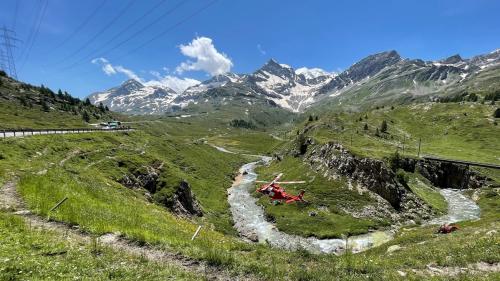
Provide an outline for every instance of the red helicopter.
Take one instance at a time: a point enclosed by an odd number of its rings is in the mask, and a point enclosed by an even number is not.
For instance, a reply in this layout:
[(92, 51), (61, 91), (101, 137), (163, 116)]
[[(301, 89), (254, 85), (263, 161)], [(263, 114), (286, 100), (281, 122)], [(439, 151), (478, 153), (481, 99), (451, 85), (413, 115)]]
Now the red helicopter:
[(303, 190), (297, 195), (291, 195), (285, 192), (284, 188), (283, 188), (278, 184), (298, 184), (305, 183), (305, 181), (293, 181), (281, 182), (278, 180), (282, 177), (283, 173), (279, 173), (271, 182), (263, 181), (255, 181), (258, 183), (266, 183), (257, 189), (257, 192), (267, 195), (271, 198), (273, 202), (277, 203), (283, 201), (288, 204), (294, 202), (302, 202), (307, 203), (303, 198), (305, 191)]

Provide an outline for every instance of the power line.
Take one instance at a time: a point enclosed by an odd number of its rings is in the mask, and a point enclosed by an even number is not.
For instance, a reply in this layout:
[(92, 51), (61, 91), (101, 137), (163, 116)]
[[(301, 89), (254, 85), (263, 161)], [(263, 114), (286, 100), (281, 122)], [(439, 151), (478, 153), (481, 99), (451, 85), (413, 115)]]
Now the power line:
[(126, 39), (122, 41), (114, 46), (106, 50), (101, 52), (100, 55), (94, 56), (96, 55), (91, 54), (60, 70), (66, 70), (71, 69), (92, 57), (99, 57), (118, 48), (136, 37), (140, 35), (149, 28), (173, 12), (179, 8), (188, 1), (187, 0), (185, 1), (181, 1), (176, 5), (172, 8), (168, 10), (167, 11), (156, 18), (151, 22), (139, 30), (134, 33)]
[(184, 18), (175, 24), (171, 26), (142, 44), (135, 48), (116, 58), (116, 59), (120, 59), (131, 54), (160, 38), (169, 32), (193, 18), (216, 3), (219, 0), (212, 0), (212, 1), (208, 3), (208, 4), (197, 10), (188, 16)]
[[(196, 16), (200, 13), (207, 9), (218, 1), (219, 0), (213, 0), (206, 5), (181, 20), (160, 33), (156, 36), (147, 41), (143, 44), (124, 54), (123, 55), (116, 58), (117, 60), (122, 58), (142, 48), (164, 35)], [(81, 75), (86, 75), (91, 73), (94, 71), (89, 71), (84, 73)]]
[[(127, 32), (127, 31), (131, 30), (131, 28), (141, 21), (146, 17), (156, 10), (162, 5), (168, 1), (166, 0), (161, 0), (147, 11), (139, 17), (133, 22), (128, 25), (118, 32), (112, 38), (102, 45), (102, 46), (106, 46), (112, 43), (116, 39)], [(85, 58), (86, 59), (92, 57), (92, 54), (98, 51), (100, 49), (94, 49), (93, 51), (88, 54)]]
[(31, 29), (30, 28), (28, 36), (26, 39), (24, 49), (23, 47), (22, 51), (18, 57), (18, 59), (22, 59), (24, 56), (31, 41), (34, 34), (39, 16), (40, 16), (42, 4), (42, 0), (40, 0), (37, 2), (37, 6), (34, 7), (34, 16), (33, 25)]
[(100, 30), (92, 37), (88, 40), (79, 48), (74, 52), (71, 54), (67, 56), (57, 63), (58, 64), (62, 63), (75, 56), (76, 55), (92, 43), (95, 39), (101, 35), (114, 24), (117, 20), (123, 16), (134, 3), (134, 0), (130, 0), (124, 8), (106, 25)]
[(63, 46), (68, 42), (72, 40), (74, 36), (78, 34), (91, 20), (91, 19), (95, 17), (99, 10), (101, 10), (104, 5), (107, 1), (108, 0), (103, 0), (84, 20), (72, 33), (59, 44), (50, 50), (47, 54), (49, 54), (59, 49)]
[(17, 0), (16, 2), (15, 9), (14, 13), (13, 18), (12, 30), (16, 30), (17, 21), (19, 6), (20, 0)]
[(22, 63), (20, 68), (22, 69), (27, 61), (28, 61), (31, 50), (34, 44), (39, 33), (40, 27), (42, 22), (45, 15), (46, 10), (48, 5), (48, 0), (45, 0), (43, 4), (38, 22), (36, 26), (35, 32), (33, 37), (31, 43), (29, 43), (29, 47), (28, 47), (24, 61)]

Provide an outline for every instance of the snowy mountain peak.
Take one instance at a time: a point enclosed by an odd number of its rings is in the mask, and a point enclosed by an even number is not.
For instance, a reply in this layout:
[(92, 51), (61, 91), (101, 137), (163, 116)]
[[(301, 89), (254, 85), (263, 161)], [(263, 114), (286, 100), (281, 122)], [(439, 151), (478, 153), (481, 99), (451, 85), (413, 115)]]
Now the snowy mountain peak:
[(273, 75), (277, 76), (283, 79), (293, 79), (293, 78), (295, 74), (294, 70), (290, 66), (283, 64), (278, 63), (275, 59), (270, 59), (267, 63), (263, 65), (260, 69), (255, 72), (253, 75), (265, 77), (263, 78)]
[(330, 73), (322, 69), (318, 68), (312, 68), (302, 67), (295, 70), (295, 73), (299, 75), (305, 75), (303, 76), (307, 79), (314, 79), (323, 76), (330, 76), (334, 75), (334, 73)]
[(159, 84), (149, 85), (144, 85), (140, 82), (134, 79), (130, 79), (121, 84), (121, 85), (102, 92), (93, 93), (88, 97), (92, 103), (97, 104), (102, 102), (103, 104), (108, 106), (111, 110), (125, 112), (147, 114), (162, 112), (163, 108), (167, 108), (172, 100), (176, 98), (178, 95), (175, 91), (164, 85)]
[(129, 79), (122, 83), (120, 87), (129, 91), (131, 91), (139, 89), (144, 87), (144, 85), (138, 81), (134, 79)]
[(455, 64), (463, 61), (463, 60), (459, 54), (455, 54), (455, 55), (449, 57), (443, 60), (439, 61), (440, 63), (447, 64)]
[(330, 81), (333, 76), (319, 69), (310, 72), (303, 69), (298, 73), (291, 67), (287, 65), (278, 63), (275, 59), (271, 59), (261, 68), (249, 77), (249, 82), (257, 92), (266, 96), (275, 103), (284, 108), (294, 111), (301, 111), (314, 100), (314, 96), (318, 89)]

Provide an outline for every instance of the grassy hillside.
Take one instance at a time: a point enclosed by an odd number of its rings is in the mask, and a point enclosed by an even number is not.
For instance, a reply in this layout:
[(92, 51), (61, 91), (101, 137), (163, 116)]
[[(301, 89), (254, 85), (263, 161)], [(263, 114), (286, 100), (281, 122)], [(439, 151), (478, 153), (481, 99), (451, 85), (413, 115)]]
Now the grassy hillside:
[(87, 127), (89, 122), (98, 122), (102, 120), (111, 120), (118, 117), (122, 120), (124, 117), (110, 112), (104, 107), (99, 107), (73, 97), (69, 94), (60, 90), (55, 92), (50, 89), (43, 86), (39, 87), (20, 82), (3, 75), (4, 73), (0, 72), (0, 129), (14, 129), (31, 128), (35, 129), (50, 128), (68, 128)]
[[(23, 199), (35, 214), (73, 225), (94, 236), (112, 232), (132, 242), (170, 251), (178, 256), (202, 261), (227, 270), (238, 276), (250, 276), (268, 280), (331, 280), (332, 276), (341, 280), (420, 280), (429, 278), (428, 266), (465, 268), (479, 262), (500, 263), (499, 235), (488, 231), (499, 230), (500, 195), (496, 189), (481, 190), (478, 194), (482, 220), (460, 223), (460, 231), (447, 235), (435, 235), (435, 226), (409, 227), (401, 230), (390, 243), (355, 255), (317, 255), (301, 251), (293, 252), (271, 248), (264, 244), (247, 243), (237, 237), (227, 202), (227, 191), (238, 168), (255, 157), (220, 152), (208, 144), (220, 145), (237, 152), (270, 155), (289, 144), (296, 131), (288, 122), (297, 116), (257, 112), (247, 115), (241, 106), (188, 117), (130, 117), (137, 131), (105, 134), (52, 135), (0, 140), (0, 184), (14, 180)], [(297, 129), (310, 128), (307, 134), (320, 143), (337, 139), (357, 154), (378, 158), (391, 155), (405, 138), (405, 155), (416, 155), (416, 139), (422, 137), (422, 152), (452, 158), (499, 163), (497, 144), (499, 132), (491, 115), (494, 106), (475, 103), (460, 104), (428, 104), (380, 108), (361, 113), (331, 113), (319, 116), (318, 120), (304, 121)], [(59, 234), (31, 228), (6, 210), (0, 210), (0, 279), (70, 279), (77, 277), (99, 280), (113, 278), (126, 280), (191, 279), (200, 278), (173, 266), (153, 263), (105, 247), (97, 258), (88, 247), (70, 239), (62, 239)], [(275, 219), (279, 229), (305, 236), (332, 237), (363, 232), (384, 225), (384, 221), (356, 220), (341, 210), (346, 207), (355, 209), (371, 202), (368, 197), (346, 187), (345, 180), (328, 180), (292, 157), (258, 170), (262, 179), (267, 179), (277, 172), (285, 172), (285, 179), (301, 179), (309, 181), (305, 198), (312, 203), (307, 206), (272, 206), (265, 197), (259, 201)], [(15, 83), (2, 93), (0, 123), (3, 127), (75, 127), (87, 125), (80, 109), (98, 114), (101, 109), (83, 104), (76, 105), (77, 114), (65, 110), (70, 99), (58, 97), (34, 87), (28, 88), (32, 107), (15, 96), (23, 86)], [(204, 213), (203, 217), (186, 218), (175, 215), (157, 198), (161, 196), (169, 198), (182, 179), (188, 182)], [(120, 183), (125, 176), (146, 171), (160, 163), (158, 189), (154, 192), (141, 188), (128, 188)], [(441, 200), (430, 187), (412, 186), (416, 193), (438, 208), (443, 208)], [(255, 115), (265, 120), (270, 127), (239, 128), (229, 125), (234, 118), (260, 123)], [(456, 277), (463, 280), (494, 280), (500, 273), (468, 273)], [(70, 199), (54, 212), (48, 210), (65, 196)], [(384, 119), (388, 125), (388, 132), (374, 135)], [(98, 118), (92, 116), (90, 122), (116, 117), (103, 112)], [(390, 245), (399, 245), (402, 249), (388, 254), (387, 250)], [(190, 241), (199, 224), (203, 226), (198, 238)], [(303, 186), (291, 186), (287, 189), (294, 194)], [(432, 277), (436, 280), (449, 280), (445, 275)], [(47, 99), (49, 109), (45, 108), (40, 98)], [(486, 170), (493, 178), (498, 176), (497, 172)], [(313, 210), (318, 216), (308, 216)]]
[[(262, 152), (261, 145), (256, 148), (241, 137), (241, 131), (222, 127), (210, 129), (191, 120), (173, 119), (138, 124), (140, 130), (131, 133), (36, 136), (23, 139), (0, 140), (0, 176), (3, 182), (17, 175), (19, 179), (18, 187), (31, 209), (45, 217), (53, 204), (66, 195), (71, 199), (50, 216), (55, 219), (77, 225), (91, 233), (120, 232), (123, 236), (139, 243), (145, 243), (172, 250), (186, 256), (221, 266), (241, 275), (252, 273), (267, 280), (331, 280), (331, 275), (346, 280), (363, 280), (369, 277), (376, 280), (403, 280), (398, 270), (409, 274), (404, 279), (415, 280), (422, 279), (412, 269), (425, 271), (428, 263), (435, 263), (440, 266), (464, 266), (481, 261), (500, 262), (497, 236), (482, 238), (487, 230), (498, 228), (498, 196), (496, 192), (490, 197), (485, 197), (488, 193), (482, 193), (480, 204), (483, 208), (483, 221), (463, 224), (463, 230), (448, 236), (435, 236), (433, 227), (411, 228), (402, 232), (391, 244), (356, 255), (335, 256), (331, 255), (315, 255), (303, 252), (290, 252), (244, 242), (234, 236), (227, 204), (226, 191), (230, 184), (232, 175), (242, 163), (249, 160), (236, 155), (222, 153), (203, 143), (202, 139), (215, 140), (222, 135), (224, 143), (231, 142), (237, 148), (253, 153)], [(131, 190), (117, 183), (117, 179), (134, 169), (158, 160), (165, 162), (167, 183), (175, 184), (177, 180), (186, 179), (190, 184), (205, 213), (203, 218), (185, 219), (174, 216), (166, 209), (149, 201), (143, 190)], [(385, 254), (387, 246), (398, 243), (403, 249), (389, 256)], [(191, 243), (191, 237), (198, 224), (204, 225), (199, 237)], [(271, 144), (275, 140), (265, 133), (255, 139)], [(280, 170), (287, 169), (291, 176), (299, 176), (300, 170), (293, 174), (295, 164), (288, 167), (275, 167)], [(10, 235), (25, 235), (21, 230), (15, 227), (9, 227)], [(68, 258), (67, 263), (85, 272), (85, 267)], [(450, 252), (442, 247), (444, 243), (458, 255), (448, 258)], [(140, 272), (150, 265), (134, 263)], [(142, 275), (145, 280), (158, 279), (156, 275)], [(40, 235), (50, 240), (50, 234), (37, 232), (31, 235)], [(496, 277), (482, 274), (484, 279)], [(158, 272), (159, 276), (165, 277), (167, 273)], [(7, 266), (2, 264), (0, 269), (6, 270)], [(46, 273), (55, 278), (56, 273)], [(321, 183), (319, 176), (315, 183)], [(437, 278), (444, 280), (448, 277)]]
[[(478, 103), (468, 102), (463, 104), (453, 103), (427, 103), (404, 106), (391, 106), (375, 108), (367, 111), (357, 112), (328, 113), (320, 116), (318, 121), (307, 122), (302, 125), (311, 127), (309, 135), (313, 136), (318, 142), (339, 141), (348, 147), (350, 151), (360, 155), (378, 158), (382, 158), (396, 152), (403, 154), (403, 145), (405, 156), (416, 157), (418, 153), (419, 141), (421, 139), (420, 155), (434, 155), (447, 158), (500, 164), (500, 156), (497, 148), (500, 131), (499, 120), (492, 115), (498, 106)], [(384, 120), (387, 125), (387, 131), (383, 132), (381, 127)]]
[(195, 114), (203, 115), (210, 120), (227, 124), (234, 120), (242, 120), (252, 127), (263, 128), (277, 127), (292, 122), (298, 115), (280, 107), (266, 99), (262, 96), (251, 93), (251, 89), (245, 87), (232, 84), (232, 86), (217, 88), (209, 90), (198, 97), (196, 104), (192, 103), (177, 114)]
[(115, 279), (124, 280), (135, 280), (139, 279), (148, 280), (162, 279), (168, 276), (176, 280), (203, 280), (199, 277), (163, 263), (148, 262), (142, 258), (121, 253), (102, 246), (95, 248), (88, 242), (69, 239), (56, 232), (31, 228), (21, 219), (0, 210), (0, 233), (2, 240), (0, 247), (0, 280), (46, 280), (51, 279), (68, 280), (72, 279), (103, 280)]

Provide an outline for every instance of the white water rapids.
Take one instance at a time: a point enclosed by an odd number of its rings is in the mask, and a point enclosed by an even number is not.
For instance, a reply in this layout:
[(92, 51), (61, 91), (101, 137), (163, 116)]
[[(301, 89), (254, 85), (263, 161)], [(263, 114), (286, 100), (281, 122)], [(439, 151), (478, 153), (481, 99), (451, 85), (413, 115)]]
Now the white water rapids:
[(478, 205), (472, 200), (463, 195), (460, 190), (448, 189), (440, 189), (440, 193), (444, 196), (448, 204), (448, 213), (444, 216), (433, 219), (427, 223), (430, 224), (436, 224), (453, 223), (461, 221), (479, 219), (480, 215), (480, 209)]

